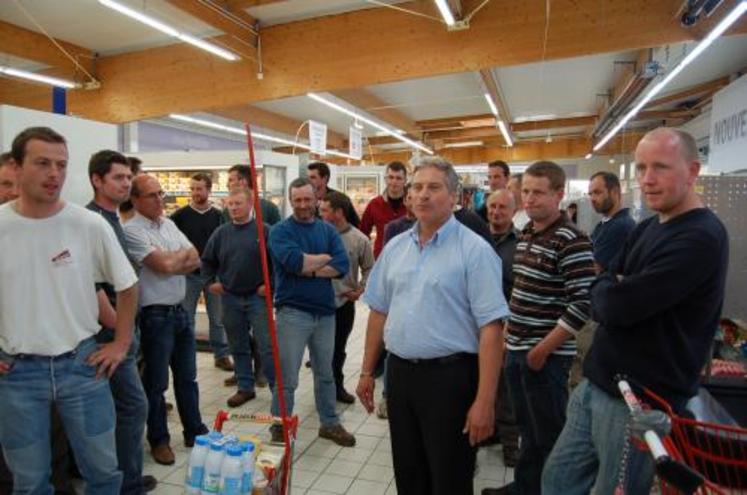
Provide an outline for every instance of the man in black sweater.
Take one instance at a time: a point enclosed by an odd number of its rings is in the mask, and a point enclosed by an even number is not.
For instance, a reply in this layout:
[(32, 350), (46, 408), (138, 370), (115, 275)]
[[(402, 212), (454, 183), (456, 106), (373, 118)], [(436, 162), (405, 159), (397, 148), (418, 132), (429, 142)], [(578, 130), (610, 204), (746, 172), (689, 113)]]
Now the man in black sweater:
[[(238, 391), (226, 401), (229, 407), (237, 407), (256, 397), (255, 388), (256, 374), (262, 373), (267, 377), (270, 387), (274, 386), (273, 362), (269, 335), (257, 221), (252, 217), (253, 193), (249, 188), (234, 188), (228, 197), (227, 206), (232, 222), (218, 227), (210, 238), (202, 254), (202, 273), (207, 279), (210, 292), (222, 297), (222, 316), (230, 348), (235, 362)], [(252, 346), (258, 344), (263, 370), (252, 370)], [(266, 237), (270, 228), (265, 223), (264, 232)]]
[[(211, 205), (209, 197), (212, 187), (212, 179), (208, 174), (198, 173), (192, 176), (190, 184), (191, 200), (189, 204), (176, 211), (171, 217), (176, 225), (185, 235), (201, 255), (210, 236), (224, 221), (221, 211)], [(209, 340), (214, 356), (215, 367), (228, 371), (234, 371), (234, 367), (228, 356), (229, 352), (224, 329), (221, 320), (221, 301), (220, 297), (210, 293), (206, 290), (207, 280), (198, 269), (186, 276), (187, 286), (186, 295), (182, 305), (189, 316), (193, 332), (195, 328), (195, 316), (199, 295), (204, 295), (209, 325)]]
[(658, 214), (642, 222), (631, 232), (616, 263), (596, 279), (591, 292), (593, 316), (599, 325), (584, 365), (584, 377), (569, 401), (567, 422), (546, 464), (542, 481), (542, 494), (588, 493), (594, 485), (599, 493), (613, 493), (622, 478), (624, 493), (649, 493), (653, 475), (652, 456), (630, 445), (626, 462), (621, 457), (629, 440), (629, 413), (616, 387), (616, 375), (624, 375), (635, 386), (643, 386), (663, 397), (677, 410), (682, 410), (687, 400), (697, 393), (699, 375), (706, 361), (721, 311), (728, 260), (728, 238), (724, 226), (710, 210), (706, 209), (694, 189), (700, 166), (695, 141), (688, 133), (668, 128), (659, 128), (648, 133), (638, 144), (635, 155), (637, 179), (647, 205)]

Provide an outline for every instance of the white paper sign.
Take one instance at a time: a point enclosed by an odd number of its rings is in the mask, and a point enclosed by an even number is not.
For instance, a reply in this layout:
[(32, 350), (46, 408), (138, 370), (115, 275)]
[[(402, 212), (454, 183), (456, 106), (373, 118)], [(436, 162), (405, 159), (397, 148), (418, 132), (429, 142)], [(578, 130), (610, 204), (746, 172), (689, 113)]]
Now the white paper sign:
[(355, 159), (360, 160), (363, 154), (362, 145), (362, 134), (360, 130), (354, 127), (349, 127), (349, 154)]
[(311, 152), (321, 155), (325, 155), (327, 146), (327, 125), (316, 121), (310, 120), (309, 123), (309, 137)]
[(747, 168), (747, 76), (746, 74), (714, 95), (711, 115), (710, 144), (708, 167), (710, 172), (728, 172)]

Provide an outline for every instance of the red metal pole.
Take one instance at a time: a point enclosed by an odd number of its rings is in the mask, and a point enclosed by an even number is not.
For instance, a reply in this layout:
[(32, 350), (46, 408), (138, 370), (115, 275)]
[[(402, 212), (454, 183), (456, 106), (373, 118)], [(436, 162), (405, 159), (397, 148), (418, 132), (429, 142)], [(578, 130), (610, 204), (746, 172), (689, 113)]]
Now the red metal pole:
[(254, 206), (259, 240), (260, 252), (263, 274), (263, 281), (265, 288), (265, 301), (267, 312), (269, 331), (275, 370), (275, 392), (278, 396), (279, 414), (283, 421), (283, 433), (285, 448), (284, 468), (282, 472), (281, 494), (286, 493), (291, 460), (289, 419), (283, 391), (282, 372), (278, 344), (276, 324), (273, 312), (273, 301), (269, 273), (269, 261), (267, 257), (267, 253), (257, 176), (252, 135), (249, 123), (245, 123), (248, 150), (249, 154), (252, 186), (254, 193)]

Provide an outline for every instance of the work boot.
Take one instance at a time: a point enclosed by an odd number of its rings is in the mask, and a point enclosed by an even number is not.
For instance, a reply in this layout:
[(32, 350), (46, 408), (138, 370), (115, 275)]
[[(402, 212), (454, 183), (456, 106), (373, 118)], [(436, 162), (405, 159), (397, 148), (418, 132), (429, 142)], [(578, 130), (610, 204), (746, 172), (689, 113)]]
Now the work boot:
[(227, 400), (227, 405), (232, 408), (238, 407), (255, 398), (257, 394), (253, 391), (243, 390), (237, 390), (237, 392)]
[(233, 387), (233, 386), (237, 386), (238, 383), (237, 378), (235, 375), (232, 376), (224, 380), (224, 386)]
[(353, 404), (355, 401), (355, 397), (344, 389), (344, 387), (338, 387), (336, 393), (336, 400), (341, 403), (348, 404)]
[(214, 362), (214, 366), (219, 369), (230, 372), (233, 372), (235, 369), (234, 365), (231, 361), (229, 357), (225, 356), (224, 357), (216, 358)]
[(158, 464), (167, 465), (173, 465), (175, 462), (175, 455), (173, 451), (168, 443), (165, 443), (152, 447), (151, 453), (153, 458)]
[(337, 425), (320, 426), (319, 431), (319, 437), (322, 438), (328, 439), (341, 446), (346, 447), (353, 447), (356, 443), (355, 437), (351, 433), (347, 432), (341, 424), (335, 424)]

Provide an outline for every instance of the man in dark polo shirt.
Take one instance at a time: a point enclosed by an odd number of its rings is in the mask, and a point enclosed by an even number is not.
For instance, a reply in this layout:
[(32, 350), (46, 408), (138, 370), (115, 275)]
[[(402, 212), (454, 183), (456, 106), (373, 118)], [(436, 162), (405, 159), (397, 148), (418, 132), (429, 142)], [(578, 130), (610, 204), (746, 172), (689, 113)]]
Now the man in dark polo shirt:
[[(212, 187), (212, 179), (208, 174), (198, 173), (192, 176), (190, 185), (191, 199), (190, 203), (176, 211), (171, 217), (176, 225), (186, 236), (201, 256), (210, 236), (223, 222), (222, 212), (210, 204), (209, 197)], [(229, 352), (224, 328), (221, 319), (221, 299), (219, 295), (210, 293), (207, 289), (207, 279), (203, 276), (198, 268), (186, 277), (187, 285), (186, 294), (183, 304), (189, 316), (194, 333), (196, 308), (200, 293), (204, 294), (209, 325), (209, 338), (214, 357), (215, 367), (228, 371), (234, 371), (234, 366), (228, 356)]]
[[(116, 409), (116, 440), (119, 468), (123, 473), (122, 494), (137, 494), (154, 489), (157, 483), (154, 476), (142, 476), (143, 458), (142, 438), (147, 414), (147, 401), (138, 372), (136, 363), (139, 347), (139, 333), (135, 331), (130, 349), (126, 357), (109, 380)], [(112, 227), (123, 250), (127, 255), (126, 238), (117, 213), (118, 206), (129, 198), (133, 174), (125, 156), (115, 151), (103, 150), (92, 155), (89, 161), (89, 179), (94, 189), (94, 199), (85, 207), (102, 215)], [(113, 322), (116, 318), (110, 316), (115, 313), (116, 297), (114, 287), (109, 284), (98, 284), (100, 319), (105, 326), (97, 336), (97, 342), (111, 342), (114, 338)]]

